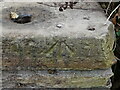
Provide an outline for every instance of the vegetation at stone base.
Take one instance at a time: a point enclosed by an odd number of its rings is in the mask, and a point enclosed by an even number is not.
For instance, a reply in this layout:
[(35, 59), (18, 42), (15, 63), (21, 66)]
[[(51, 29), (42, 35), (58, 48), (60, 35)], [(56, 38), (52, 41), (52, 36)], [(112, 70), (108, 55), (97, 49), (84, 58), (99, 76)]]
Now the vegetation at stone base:
[[(120, 67), (120, 61), (116, 61), (118, 62), (112, 66), (112, 70), (114, 74), (111, 78), (112, 84), (111, 90), (120, 90), (120, 77), (119, 79), (120, 75), (120, 69), (119, 71)], [(111, 2), (111, 4), (109, 8), (108, 9), (107, 17), (108, 16), (109, 16), (112, 11), (120, 4), (120, 2)], [(114, 51), (115, 56), (120, 59), (119, 49), (120, 47), (119, 45), (120, 41), (118, 38), (116, 42), (116, 47)], [(100, 2), (101, 7), (104, 9), (107, 9), (107, 8), (109, 4), (108, 2)], [(117, 10), (116, 10), (111, 17), (112, 19), (114, 16), (117, 12)], [(105, 11), (106, 11), (107, 10), (105, 10)]]
[[(104, 9), (104, 11), (106, 13), (106, 10), (108, 8), (108, 11), (107, 14), (106, 14), (107, 18), (110, 14), (120, 4), (120, 2), (111, 2), (110, 6), (109, 6), (109, 4), (110, 2), (99, 2), (100, 5), (101, 5), (101, 7)], [(115, 13), (117, 12), (117, 10), (113, 13), (113, 15), (111, 16), (111, 18), (114, 17)], [(108, 6), (110, 7), (108, 8)]]

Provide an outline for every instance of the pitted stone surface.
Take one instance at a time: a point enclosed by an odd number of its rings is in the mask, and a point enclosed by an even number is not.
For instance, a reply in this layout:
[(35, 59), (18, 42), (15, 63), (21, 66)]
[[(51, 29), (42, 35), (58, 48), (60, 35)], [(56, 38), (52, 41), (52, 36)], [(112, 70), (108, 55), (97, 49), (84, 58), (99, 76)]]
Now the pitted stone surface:
[[(47, 3), (47, 5), (43, 4), (33, 3), (17, 3), (6, 3), (2, 4), (3, 8), (0, 8), (0, 19), (0, 23), (2, 23), (2, 37), (2, 71), (3, 69), (2, 86), (5, 88), (37, 87), (38, 88), (43, 87), (58, 88), (65, 87), (70, 88), (82, 87), (86, 88), (91, 87), (105, 87), (109, 85), (107, 82), (110, 77), (111, 77), (112, 73), (110, 69), (109, 69), (112, 63), (114, 56), (112, 52), (112, 49), (114, 41), (114, 32), (113, 25), (109, 22), (105, 25), (104, 25), (106, 18), (104, 14), (101, 9), (97, 3), (79, 3), (73, 7), (77, 9), (67, 9), (63, 12), (59, 12), (58, 9), (60, 7), (50, 7), (51, 3)], [(14, 11), (18, 13), (25, 13), (33, 15), (32, 22), (25, 24), (18, 24), (11, 21), (9, 17), (10, 11)], [(49, 74), (48, 71), (50, 69), (56, 69), (57, 73), (53, 74)], [(90, 29), (94, 27), (94, 30)]]
[[(57, 7), (52, 7), (35, 3), (5, 3), (2, 10), (3, 10), (2, 16), (3, 32), (3, 66), (4, 68), (9, 67), (11, 67), (11, 69), (20, 64), (21, 68), (36, 67), (36, 69), (56, 68), (58, 69), (67, 70), (71, 69), (76, 70), (82, 70), (101, 69), (108, 68), (110, 67), (112, 63), (112, 59), (114, 58), (112, 51), (114, 40), (113, 26), (112, 25), (108, 28), (110, 24), (104, 25), (106, 19), (104, 13), (100, 11), (92, 10), (91, 4), (92, 4), (97, 8), (95, 9), (100, 9), (99, 5), (96, 3), (86, 3), (86, 5), (91, 8), (87, 10), (77, 9), (68, 9), (63, 12), (59, 12)], [(31, 14), (33, 15), (32, 22), (25, 24), (18, 24), (11, 21), (10, 22), (9, 15), (10, 11), (14, 11), (14, 10), (18, 13), (26, 13)], [(93, 32), (87, 29), (91, 27), (96, 29)], [(81, 6), (81, 8), (83, 4), (78, 3), (77, 6)], [(56, 25), (61, 25), (61, 28), (56, 27)], [(12, 63), (11, 59), (17, 61), (13, 63)], [(85, 17), (89, 17), (89, 20), (84, 19)], [(27, 66), (25, 62), (29, 62)], [(9, 62), (6, 61), (8, 60)]]

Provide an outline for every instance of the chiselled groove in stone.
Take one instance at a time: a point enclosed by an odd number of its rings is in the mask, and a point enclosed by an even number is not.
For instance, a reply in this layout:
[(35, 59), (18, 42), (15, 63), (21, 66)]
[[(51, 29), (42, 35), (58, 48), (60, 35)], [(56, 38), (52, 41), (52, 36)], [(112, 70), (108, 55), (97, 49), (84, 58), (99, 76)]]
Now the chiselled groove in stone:
[(62, 51), (61, 48), (62, 43), (60, 41), (58, 47), (59, 47), (58, 50), (58, 56), (60, 59)]
[(48, 53), (53, 50), (56, 45), (58, 44), (58, 39), (48, 50), (43, 53)]
[[(53, 53), (56, 47), (57, 48), (58, 46), (58, 51), (57, 56), (60, 57), (61, 57), (61, 55), (64, 47), (65, 48), (66, 48), (66, 50), (70, 53), (71, 57), (74, 53), (74, 49), (73, 49), (67, 44), (66, 40), (59, 40), (55, 41), (55, 43), (47, 50), (42, 52), (42, 54), (49, 54), (50, 52)], [(62, 49), (62, 45), (64, 45), (64, 46)]]
[(65, 41), (63, 42), (69, 50), (70, 51), (73, 53), (74, 51)]
[[(17, 65), (23, 66), (25, 62), (31, 62), (27, 65), (31, 65), (33, 68), (33, 66), (38, 67), (41, 69), (45, 68), (44, 64), (45, 65), (49, 68), (71, 69), (72, 69), (72, 67), (76, 69), (91, 69), (96, 68), (108, 67), (110, 66), (106, 66), (107, 63), (112, 63), (108, 61), (112, 58), (112, 56), (112, 55), (108, 47), (108, 46), (104, 40), (99, 40), (100, 44), (102, 41), (102, 43), (100, 46), (96, 41), (91, 41), (94, 40), (95, 39), (87, 40), (77, 40), (77, 42), (73, 42), (76, 40), (71, 39), (67, 40), (69, 39), (61, 37), (59, 38), (57, 37), (53, 38), (53, 37), (48, 39), (42, 38), (39, 41), (38, 38), (17, 38), (19, 39), (14, 38), (10, 38), (6, 37), (8, 38), (3, 38), (3, 42), (2, 46), (3, 50), (3, 59), (8, 60), (5, 58), (7, 58), (12, 61), (14, 58), (17, 62), (16, 66)], [(90, 63), (90, 67), (86, 64), (86, 63)], [(8, 61), (7, 64), (5, 61), (5, 65), (8, 65)], [(27, 68), (27, 66), (26, 66), (22, 68)], [(96, 53), (94, 52), (92, 51), (96, 51)], [(92, 42), (94, 43), (92, 44), (91, 42)], [(111, 57), (109, 57), (110, 55)], [(10, 62), (12, 63), (14, 62)], [(105, 53), (102, 53), (103, 52)], [(86, 57), (88, 58), (85, 58)], [(108, 64), (109, 65), (111, 64)]]

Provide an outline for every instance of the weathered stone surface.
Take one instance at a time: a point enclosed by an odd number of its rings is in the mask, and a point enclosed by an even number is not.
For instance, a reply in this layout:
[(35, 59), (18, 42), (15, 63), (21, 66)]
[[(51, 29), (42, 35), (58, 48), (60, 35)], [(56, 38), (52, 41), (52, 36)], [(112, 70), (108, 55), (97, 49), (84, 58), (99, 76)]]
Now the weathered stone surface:
[[(3, 70), (9, 70), (7, 71), (3, 71), (3, 87), (61, 87), (69, 87), (67, 88), (74, 87), (105, 87), (107, 83), (108, 79), (112, 74), (111, 70), (109, 69), (112, 63), (114, 56), (112, 52), (113, 42), (114, 44), (114, 38), (113, 25), (108, 22), (108, 24), (104, 25), (106, 18), (104, 14), (101, 9), (97, 3), (78, 3), (73, 10), (68, 9), (63, 12), (59, 12), (58, 9), (60, 7), (50, 7), (51, 3), (46, 3), (49, 5), (45, 5), (34, 3), (4, 3), (2, 10), (2, 15), (0, 15), (2, 19), (1, 23), (3, 28), (2, 35), (2, 46), (3, 50), (2, 55), (2, 60)], [(25, 24), (19, 24), (15, 23), (10, 20), (9, 15), (10, 11), (15, 11), (18, 13), (27, 13), (33, 15), (32, 22)], [(58, 70), (56, 74), (48, 74), (48, 71), (45, 71), (43, 69), (47, 70), (51, 68)], [(58, 71), (60, 70), (67, 70), (65, 71)], [(24, 69), (25, 71), (19, 71)], [(44, 71), (36, 71), (38, 70), (42, 70)], [(26, 71), (27, 70), (33, 70), (31, 71)], [(90, 29), (94, 28), (95, 30)], [(95, 9), (101, 10), (99, 11)], [(82, 7), (79, 9), (77, 8)]]
[(57, 73), (52, 75), (47, 73), (47, 71), (6, 71), (8, 72), (4, 71), (3, 72), (3, 88), (13, 88), (18, 87), (20, 88), (23, 87), (21, 88), (30, 87), (28, 88), (32, 87), (36, 88), (40, 87), (55, 88), (82, 88), (99, 87), (111, 87), (109, 86), (110, 82), (108, 82), (109, 79), (112, 74), (111, 70), (109, 69), (105, 70), (100, 70), (84, 71), (58, 71)]
[[(101, 68), (101, 69), (105, 68), (110, 67), (111, 64), (108, 64), (113, 60), (111, 60), (113, 56), (112, 55), (112, 50), (111, 53), (109, 47), (102, 46), (106, 44), (104, 40), (101, 39), (87, 38), (76, 39), (72, 38), (55, 38), (30, 38), (26, 39), (24, 38), (20, 39), (8, 37), (4, 37), (6, 38), (3, 38), (3, 64), (5, 60), (10, 60), (11, 58), (13, 62), (14, 59), (17, 60), (15, 65), (19, 63), (26, 62), (28, 60), (29, 60), (28, 62), (36, 63), (40, 64), (39, 67), (40, 68), (46, 69), (46, 67), (49, 68), (56, 68), (54, 67), (61, 69), (78, 69), (82, 70), (87, 69), (92, 69)], [(13, 64), (12, 62), (8, 62), (8, 63), (12, 63)], [(24, 67), (27, 64), (25, 63)], [(6, 61), (5, 64), (7, 64)], [(101, 46), (100, 44), (101, 42)]]
[[(50, 7), (45, 5), (41, 5), (34, 3), (33, 4), (29, 3), (24, 4), (18, 3), (5, 3), (4, 7), (3, 8), (3, 22), (2, 20), (3, 26), (3, 62), (5, 66), (9, 66), (11, 62), (10, 61), (11, 59), (16, 61), (16, 62), (13, 66), (19, 63), (23, 63), (28, 60), (32, 62), (33, 62), (34, 66), (36, 66), (35, 62), (40, 63), (42, 64), (37, 68), (41, 69), (50, 68), (55, 68), (67, 70), (69, 69), (80, 70), (84, 70), (109, 68), (111, 65), (113, 57), (112, 49), (114, 41), (114, 37), (112, 36), (113, 32), (108, 29), (109, 24), (105, 25), (104, 25), (106, 18), (105, 18), (103, 13), (99, 11), (94, 10), (95, 8), (92, 7), (92, 4), (97, 8), (95, 9), (100, 9), (98, 4), (97, 3), (89, 3), (88, 7), (93, 8), (93, 11), (89, 10), (81, 10), (77, 9), (69, 10), (69, 9), (63, 12), (59, 12), (55, 7)], [(32, 22), (27, 24), (18, 24), (11, 21), (10, 22), (9, 16), (9, 12), (14, 11), (15, 9), (17, 13), (28, 13), (33, 15)], [(95, 28), (95, 30), (93, 31), (88, 30), (88, 28)], [(61, 26), (61, 28), (56, 27), (59, 23)], [(8, 58), (9, 62), (5, 63), (4, 63)], [(89, 17), (89, 20), (86, 20), (85, 17)], [(78, 6), (83, 6), (80, 4), (78, 4)]]

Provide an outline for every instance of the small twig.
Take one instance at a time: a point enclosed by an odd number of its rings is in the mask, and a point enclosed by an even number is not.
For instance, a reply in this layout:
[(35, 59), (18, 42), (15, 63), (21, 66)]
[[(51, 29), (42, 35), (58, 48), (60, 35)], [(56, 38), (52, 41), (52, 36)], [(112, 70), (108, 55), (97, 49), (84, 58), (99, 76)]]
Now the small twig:
[(108, 11), (108, 10), (111, 4), (112, 0), (109, 2), (109, 4), (106, 10), (106, 16)]
[(120, 6), (120, 3), (111, 13), (107, 19), (104, 25), (106, 25), (111, 16)]

